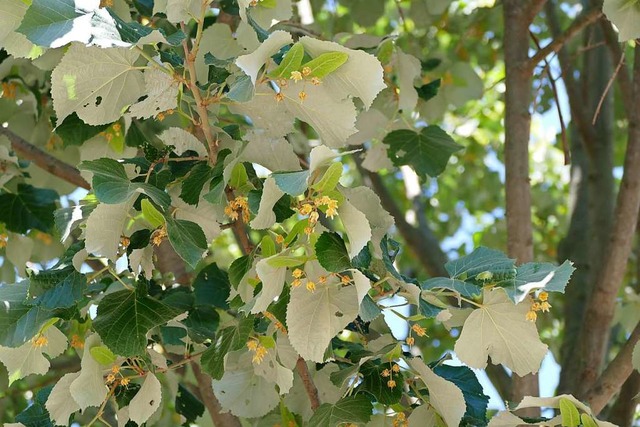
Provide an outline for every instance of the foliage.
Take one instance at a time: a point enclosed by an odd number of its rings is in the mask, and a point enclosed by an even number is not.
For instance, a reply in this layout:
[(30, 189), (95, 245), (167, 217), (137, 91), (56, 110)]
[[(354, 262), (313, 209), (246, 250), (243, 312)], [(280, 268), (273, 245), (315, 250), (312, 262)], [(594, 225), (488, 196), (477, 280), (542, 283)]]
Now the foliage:
[[(55, 358), (78, 354), (81, 368), (36, 391), (34, 403), (11, 420), (27, 426), (102, 422), (111, 416), (118, 424), (193, 423), (211, 409), (186, 367), (203, 370), (214, 382), (206, 384), (223, 409), (242, 419), (262, 418), (286, 425), (325, 426), (417, 422), (421, 425), (493, 425), (519, 417), (508, 411), (487, 419), (487, 398), (471, 369), (452, 366), (433, 354), (429, 339), (440, 335), (469, 368), (486, 368), (489, 358), (521, 376), (538, 371), (547, 351), (534, 321), (551, 307), (548, 293), (563, 293), (574, 269), (569, 261), (558, 267), (545, 261), (518, 265), (498, 250), (481, 247), (444, 265), (448, 277), (423, 278), (403, 267), (412, 256), (390, 237), (395, 221), (382, 207), (382, 200), (358, 178), (379, 171), (413, 173), (422, 184), (437, 183), (446, 191), (456, 184), (445, 168), (452, 158), (483, 175), (485, 168), (474, 147), (483, 134), (464, 142), (436, 124), (450, 106), (460, 108), (482, 95), (480, 78), (467, 63), (411, 55), (405, 39), (386, 38), (391, 22), (377, 18), (391, 2), (349, 1), (355, 23), (336, 20), (347, 31), (328, 42), (291, 23), (291, 0), (227, 1), (91, 1), (79, 8), (73, 0), (9, 0), (0, 4), (0, 44), (8, 53), (0, 63), (8, 130), (49, 147), (62, 160), (77, 166), (91, 190), (71, 207), (75, 187), (37, 179), (30, 165), (18, 160), (8, 139), (0, 138), (0, 223), (5, 250), (0, 298), (0, 358), (12, 383), (31, 375), (55, 374)], [(573, 396), (522, 402), (521, 406), (558, 407), (563, 425), (603, 425)], [(399, 20), (407, 28), (421, 18), (441, 19), (449, 2), (415, 2)], [(409, 325), (406, 338), (394, 336), (382, 312), (395, 314)], [(26, 252), (49, 268), (24, 270), (16, 253)], [(49, 254), (33, 246), (33, 239), (62, 241)], [(351, 35), (355, 25), (369, 26), (382, 35)], [(408, 314), (386, 307), (392, 296), (399, 297)], [(442, 199), (443, 209), (453, 212), (455, 200)]]

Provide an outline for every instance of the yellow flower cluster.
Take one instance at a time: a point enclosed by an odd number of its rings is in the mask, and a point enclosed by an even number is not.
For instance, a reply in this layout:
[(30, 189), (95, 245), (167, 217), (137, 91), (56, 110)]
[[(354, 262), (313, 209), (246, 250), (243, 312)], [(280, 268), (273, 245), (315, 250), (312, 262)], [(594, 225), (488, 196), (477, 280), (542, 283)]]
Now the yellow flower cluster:
[[(306, 274), (303, 270), (296, 268), (292, 273), (294, 279), (292, 283), (292, 287), (297, 287), (301, 285), (302, 281), (302, 278), (307, 275)], [(316, 289), (316, 283), (310, 280), (307, 280), (307, 282), (306, 287), (309, 292), (314, 292)]]
[(74, 348), (77, 349), (83, 349), (84, 347), (84, 342), (80, 336), (76, 334), (74, 334), (71, 339), (70, 345)]
[(309, 217), (309, 225), (305, 228), (304, 232), (308, 235), (312, 234), (315, 227), (319, 219), (318, 207), (326, 206), (326, 216), (332, 219), (337, 213), (338, 201), (334, 200), (327, 196), (321, 196), (309, 201), (305, 201), (298, 210), (301, 215)]
[(10, 99), (14, 99), (16, 98), (17, 86), (15, 83), (11, 82), (2, 82), (2, 97), (5, 98)]
[(244, 223), (248, 223), (250, 219), (250, 214), (248, 205), (248, 201), (247, 197), (238, 196), (233, 200), (228, 202), (227, 206), (225, 207), (224, 212), (230, 219), (234, 221), (238, 220), (239, 216), (241, 215), (242, 220)]
[(396, 416), (393, 421), (393, 427), (408, 427), (409, 424), (405, 414), (401, 412), (396, 415)]
[(537, 312), (540, 311), (544, 312), (548, 312), (551, 307), (548, 301), (548, 294), (546, 291), (542, 291), (538, 296), (537, 301), (535, 300), (532, 302), (530, 310), (527, 313), (525, 318), (529, 321), (534, 322), (537, 320)]
[(393, 364), (390, 369), (385, 369), (381, 372), (381, 376), (385, 378), (389, 378), (387, 381), (387, 385), (389, 388), (393, 388), (397, 385), (395, 380), (393, 378), (393, 374), (395, 373), (399, 373), (400, 369), (399, 365), (395, 364)]
[(256, 364), (260, 364), (264, 359), (264, 358), (268, 352), (267, 348), (262, 345), (257, 338), (251, 338), (246, 344), (250, 352), (254, 353), (252, 360), (252, 362)]
[(40, 334), (39, 334), (32, 339), (32, 346), (36, 348), (40, 348), (45, 346), (48, 344), (48, 340), (44, 335)]
[(287, 331), (285, 327), (273, 314), (268, 311), (264, 311), (266, 312), (263, 312), (264, 316), (270, 320), (278, 330), (280, 330), (282, 333), (287, 334)]
[(163, 226), (160, 228), (155, 230), (152, 234), (150, 240), (151, 238), (151, 242), (154, 246), (158, 247), (167, 236), (167, 232), (166, 228)]
[(3, 233), (1, 234), (0, 235), (0, 249), (3, 248), (5, 248), (7, 246), (8, 236), (7, 234)]
[(338, 201), (326, 196), (315, 198), (314, 203), (316, 207), (325, 206), (327, 207), (326, 213), (327, 217), (332, 219), (337, 213)]

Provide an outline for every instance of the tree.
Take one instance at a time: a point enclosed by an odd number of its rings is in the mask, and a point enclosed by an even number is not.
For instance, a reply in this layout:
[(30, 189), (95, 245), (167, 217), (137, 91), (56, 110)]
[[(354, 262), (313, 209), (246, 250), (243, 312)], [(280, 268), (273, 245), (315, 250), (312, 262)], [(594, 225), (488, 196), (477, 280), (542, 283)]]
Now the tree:
[[(2, 240), (0, 354), (3, 370), (2, 422), (28, 426), (82, 424), (217, 425), (513, 425), (546, 422), (551, 425), (631, 425), (640, 381), (631, 357), (640, 335), (634, 238), (639, 209), (640, 73), (640, 3), (624, 1), (505, 0), (496, 6), (489, 2), (342, 0), (338, 2), (274, 0), (92, 0), (6, 0), (0, 4), (1, 88), (0, 103), (0, 229)], [(557, 106), (562, 133), (547, 165), (531, 164), (532, 117)], [(537, 373), (549, 347), (563, 366), (556, 398), (539, 398)], [(484, 369), (509, 408), (488, 418), (488, 398), (471, 368)], [(475, 230), (474, 247), (444, 250), (443, 237)], [(571, 181), (564, 186), (559, 160), (571, 161)], [(462, 219), (490, 215), (493, 220), (470, 227)], [(616, 200), (615, 167), (624, 166)], [(569, 123), (562, 112), (564, 95), (571, 110)], [(452, 349), (464, 366), (448, 363)], [(486, 89), (503, 85), (505, 94)], [(489, 159), (501, 166), (487, 171)]]

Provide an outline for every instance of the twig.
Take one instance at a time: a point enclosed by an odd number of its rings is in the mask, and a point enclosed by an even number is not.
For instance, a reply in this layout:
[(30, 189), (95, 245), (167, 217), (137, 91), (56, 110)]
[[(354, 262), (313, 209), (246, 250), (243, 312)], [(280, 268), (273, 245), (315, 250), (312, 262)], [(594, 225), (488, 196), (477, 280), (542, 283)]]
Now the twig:
[[(556, 104), (561, 130), (561, 135), (564, 158), (564, 164), (567, 165), (571, 163), (571, 155), (566, 132), (566, 127), (559, 99), (558, 92), (555, 81), (551, 71), (551, 65), (546, 57), (542, 60), (544, 60), (550, 84), (552, 88), (553, 97)], [(540, 50), (539, 40), (534, 33), (530, 31), (531, 38), (538, 49)]]
[[(617, 83), (620, 88), (620, 92), (627, 115), (630, 115), (633, 110), (635, 103), (635, 101), (632, 96), (633, 92), (631, 76), (627, 67), (621, 67), (617, 75)], [(616, 33), (611, 24), (608, 20), (604, 19), (600, 21), (603, 31), (606, 43), (613, 58), (613, 62), (620, 61), (625, 56), (622, 48), (618, 41)]]
[(320, 402), (319, 398), (318, 391), (311, 377), (305, 360), (301, 357), (299, 357), (296, 364), (296, 369), (302, 380), (306, 391), (310, 401), (312, 410), (314, 411), (320, 406)]
[(89, 190), (92, 186), (81, 176), (79, 171), (74, 167), (61, 161), (55, 157), (47, 153), (6, 128), (0, 127), (0, 135), (4, 135), (10, 140), (12, 148), (19, 156), (27, 160), (31, 161), (40, 168), (48, 172), (53, 175), (79, 187)]
[(608, 93), (612, 85), (624, 62), (625, 57), (622, 55), (614, 72), (609, 80), (601, 97), (599, 101), (592, 120), (592, 125), (595, 125), (603, 104)]
[(528, 66), (529, 70), (533, 70), (537, 64), (541, 62), (545, 57), (551, 53), (556, 52), (567, 42), (580, 32), (583, 29), (597, 20), (602, 16), (602, 11), (595, 8), (593, 8), (577, 18), (566, 31), (557, 37), (544, 47), (538, 50), (528, 61)]

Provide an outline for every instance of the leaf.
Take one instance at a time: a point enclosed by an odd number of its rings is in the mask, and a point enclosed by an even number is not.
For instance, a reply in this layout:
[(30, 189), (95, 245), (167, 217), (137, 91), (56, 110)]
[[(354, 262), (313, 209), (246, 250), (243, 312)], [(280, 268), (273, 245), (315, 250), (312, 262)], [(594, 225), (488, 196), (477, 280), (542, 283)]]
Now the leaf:
[(319, 406), (311, 418), (308, 423), (308, 427), (331, 427), (348, 423), (367, 423), (372, 416), (373, 406), (370, 400), (363, 394), (343, 398), (334, 404), (325, 403)]
[(206, 305), (224, 309), (228, 308), (227, 298), (229, 298), (231, 286), (227, 273), (219, 269), (216, 262), (208, 265), (200, 271), (194, 280), (192, 286), (194, 290), (194, 295), (196, 299), (196, 305)]
[(160, 383), (156, 376), (152, 373), (148, 373), (146, 376), (141, 388), (138, 391), (129, 404), (129, 415), (130, 419), (139, 425), (143, 425), (159, 408), (162, 400), (162, 388)]
[(254, 369), (251, 359), (251, 353), (243, 352), (238, 358), (237, 353), (229, 353), (225, 361), (225, 371), (221, 380), (213, 380), (213, 390), (223, 409), (227, 410), (236, 416), (250, 418), (262, 417), (278, 405), (280, 397), (275, 389), (275, 384), (254, 373)]
[(233, 261), (230, 266), (228, 272), (230, 282), (236, 289), (242, 279), (245, 275), (251, 268), (253, 263), (253, 257), (250, 255), (245, 255)]
[(259, 71), (269, 58), (278, 52), (282, 46), (292, 43), (293, 40), (290, 34), (284, 31), (275, 31), (269, 35), (268, 39), (263, 42), (256, 50), (249, 54), (241, 56), (236, 60), (236, 65), (247, 75), (251, 78), (251, 82), (256, 85), (257, 75)]
[(308, 76), (311, 77), (323, 78), (332, 73), (346, 63), (349, 58), (349, 54), (342, 52), (326, 52), (328, 53), (323, 53), (303, 65), (303, 69), (305, 67), (312, 69)]
[(462, 362), (473, 368), (485, 368), (487, 364), (487, 357), (491, 357), (492, 364), (502, 364), (521, 376), (538, 371), (543, 358), (547, 352), (547, 346), (541, 342), (534, 322), (526, 321), (526, 314), (530, 308), (524, 304), (515, 305), (508, 297), (504, 291), (498, 288), (493, 290), (484, 290), (483, 295), (483, 302), (481, 307), (473, 311), (466, 320), (455, 346), (455, 352)]
[(104, 124), (96, 126), (92, 126), (85, 123), (78, 117), (76, 113), (72, 113), (63, 120), (62, 124), (58, 119), (58, 125), (53, 131), (62, 139), (64, 146), (77, 145), (81, 145), (86, 141), (97, 135), (101, 132), (109, 128), (110, 124)]
[(50, 420), (50, 417), (45, 407), (45, 403), (49, 396), (53, 386), (49, 386), (41, 389), (36, 393), (33, 403), (15, 417), (15, 421), (16, 421), (27, 427), (54, 427)]
[(108, 366), (115, 362), (116, 357), (110, 349), (103, 345), (95, 346), (90, 349), (90, 353), (94, 360), (100, 364), (104, 366)]
[(256, 298), (253, 306), (251, 310), (252, 315), (265, 311), (275, 298), (280, 296), (284, 287), (287, 272), (287, 268), (283, 266), (274, 266), (270, 265), (269, 261), (278, 257), (278, 255), (260, 260), (256, 265), (256, 271), (262, 283), (262, 290)]
[(50, 415), (51, 419), (57, 425), (69, 425), (69, 417), (74, 413), (80, 410), (80, 406), (76, 403), (71, 394), (70, 387), (73, 382), (77, 379), (81, 372), (75, 372), (66, 374), (56, 382), (46, 402), (45, 406)]
[(86, 277), (80, 273), (69, 263), (65, 262), (52, 269), (44, 270), (37, 274), (30, 275), (29, 299), (27, 304), (41, 307), (50, 310), (74, 307), (82, 298), (87, 284)]
[(216, 380), (221, 379), (224, 373), (224, 357), (229, 353), (240, 349), (244, 347), (253, 328), (254, 320), (252, 316), (247, 317), (242, 317), (236, 325), (223, 329), (217, 333), (216, 340), (213, 340), (211, 345), (202, 355), (200, 362), (204, 371)]
[(311, 186), (311, 188), (319, 192), (326, 192), (333, 191), (336, 187), (340, 180), (342, 176), (343, 168), (344, 167), (342, 163), (336, 162), (338, 163), (332, 163), (323, 176), (321, 180)]
[(492, 272), (500, 273), (506, 271), (510, 271), (514, 268), (515, 260), (509, 258), (502, 252), (484, 247), (478, 247), (471, 253), (456, 260), (450, 261), (445, 264), (445, 268), (449, 274), (451, 278), (463, 280), (474, 277), (483, 272)]
[(91, 348), (102, 345), (100, 338), (97, 334), (93, 334), (85, 340), (84, 351), (81, 362), (81, 369), (78, 376), (70, 385), (70, 393), (73, 399), (82, 411), (89, 407), (97, 407), (101, 405), (107, 397), (108, 389), (104, 382), (103, 373), (103, 366), (94, 359), (90, 352)]
[(28, 8), (28, 4), (21, 0), (5, 0), (0, 3), (0, 47), (7, 51), (7, 53), (17, 58), (25, 58), (34, 59), (42, 55), (44, 49), (31, 43), (24, 35), (15, 31), (21, 23)]
[(180, 185), (175, 185), (168, 191), (171, 197), (173, 208), (174, 219), (190, 221), (197, 224), (201, 227), (207, 242), (210, 242), (221, 233), (220, 222), (219, 217), (221, 214), (215, 206), (209, 203), (199, 203), (195, 206), (190, 205), (183, 201), (178, 195), (182, 193)]
[(201, 157), (205, 158), (207, 155), (206, 147), (192, 134), (181, 128), (177, 127), (171, 127), (163, 132), (157, 137), (167, 146), (173, 146), (176, 154), (180, 156), (189, 151), (194, 151)]
[(103, 49), (96, 47), (87, 47), (74, 43), (69, 49), (58, 66), (53, 70), (51, 91), (55, 112), (60, 123), (74, 111), (86, 124), (99, 125), (114, 122), (120, 118), (124, 109), (138, 100), (144, 93), (144, 84), (142, 72), (134, 65), (139, 56), (138, 51), (122, 48)]
[(435, 97), (438, 93), (439, 89), (441, 85), (441, 79), (437, 79), (423, 85), (416, 89), (419, 98), (426, 102), (427, 101)]
[(359, 308), (357, 292), (355, 286), (342, 287), (338, 285), (321, 285), (313, 292), (309, 292), (304, 285), (292, 289), (290, 301), (287, 307), (286, 321), (289, 333), (289, 338), (292, 345), (305, 360), (323, 363), (325, 350), (335, 335), (342, 331), (357, 316)]
[(93, 323), (94, 328), (98, 333), (107, 347), (117, 354), (125, 357), (140, 355), (144, 353), (147, 341), (146, 335), (151, 328), (165, 324), (169, 320), (177, 316), (181, 312), (148, 296), (144, 296), (129, 290), (123, 290), (106, 295), (99, 303), (96, 317)]
[(356, 208), (350, 203), (347, 201), (343, 201), (338, 210), (338, 214), (343, 224), (346, 233), (349, 239), (349, 246), (348, 253), (350, 258), (356, 257), (371, 239), (372, 236), (371, 227), (367, 219), (366, 215)]
[(242, 75), (237, 77), (229, 86), (229, 90), (226, 95), (230, 99), (237, 102), (245, 102), (249, 101), (253, 98), (254, 94), (254, 87), (249, 76)]
[(205, 408), (203, 403), (195, 396), (182, 384), (178, 384), (178, 389), (175, 401), (175, 408), (177, 413), (181, 415), (186, 419), (186, 423), (190, 424), (194, 423), (196, 419), (202, 416)]
[(275, 205), (285, 193), (281, 191), (276, 182), (273, 178), (270, 177), (265, 180), (258, 213), (254, 219), (250, 222), (250, 226), (254, 229), (261, 230), (269, 228), (276, 223), (276, 215), (273, 210)]
[(0, 346), (0, 361), (6, 366), (9, 377), (9, 386), (15, 381), (33, 374), (44, 375), (49, 371), (50, 365), (50, 361), (44, 356), (44, 352), (52, 359), (63, 353), (67, 348), (67, 341), (66, 336), (55, 327), (51, 326), (44, 331), (42, 335), (48, 341), (42, 346), (37, 346), (31, 341), (26, 342), (19, 347), (13, 348)]
[(24, 304), (27, 297), (27, 293), (30, 281), (26, 280), (16, 284), (5, 284), (0, 287), (0, 332), (0, 345), (10, 347), (16, 347), (20, 346), (35, 336), (46, 323), (55, 316), (56, 312), (38, 307), (30, 307)]
[(420, 61), (414, 56), (403, 52), (397, 47), (394, 62), (394, 66), (397, 77), (399, 93), (398, 109), (404, 112), (411, 112), (416, 106), (418, 99), (418, 93), (414, 87), (414, 81), (420, 77), (422, 71)]
[(580, 419), (580, 415), (575, 405), (569, 400), (565, 398), (559, 398), (559, 405), (562, 422), (562, 427), (577, 427), (581, 425)]
[(423, 380), (429, 391), (429, 402), (438, 412), (442, 417), (448, 426), (458, 426), (460, 423), (466, 411), (466, 405), (462, 391), (454, 384), (437, 375), (419, 358), (414, 358), (408, 361), (409, 365), (416, 371), (419, 377)]
[(408, 419), (409, 422), (408, 427), (437, 427), (440, 419), (436, 412), (431, 406), (427, 404), (423, 404), (413, 410), (410, 415)]
[(449, 289), (454, 291), (465, 297), (472, 297), (481, 294), (483, 288), (460, 280), (440, 277), (432, 278), (420, 283), (420, 287), (424, 290), (443, 289)]
[(86, 221), (85, 236), (85, 247), (88, 253), (92, 253), (97, 256), (103, 256), (108, 258), (114, 263), (118, 257), (118, 249), (125, 224), (128, 219), (129, 212), (133, 204), (133, 200), (118, 204), (107, 204), (101, 203), (93, 210)]
[(315, 249), (318, 260), (322, 267), (331, 272), (339, 273), (352, 268), (351, 262), (343, 239), (337, 233), (331, 232), (324, 232), (318, 239), (315, 245)]
[(583, 427), (598, 427), (598, 425), (591, 416), (585, 413), (581, 413), (583, 414), (580, 414), (580, 419)]
[[(525, 298), (532, 290), (543, 289), (548, 292), (555, 292), (564, 293), (565, 288), (575, 270), (571, 261), (566, 261), (560, 266), (556, 266), (550, 263), (529, 263), (521, 265), (517, 267), (515, 279), (507, 281), (506, 292), (513, 301), (517, 303), (522, 302)], [(502, 286), (499, 281), (497, 285)]]
[(254, 132), (250, 132), (243, 138), (248, 142), (239, 156), (239, 161), (246, 162), (255, 163), (265, 167), (271, 171), (297, 171), (301, 170), (300, 161), (293, 148), (292, 144), (283, 138), (266, 138), (263, 133)]
[(161, 213), (158, 211), (148, 199), (143, 199), (141, 202), (141, 210), (144, 217), (147, 222), (154, 228), (162, 226), (165, 222), (165, 220)]
[(146, 98), (143, 100), (132, 105), (130, 109), (131, 116), (145, 119), (147, 118), (156, 117), (159, 113), (176, 108), (179, 88), (179, 83), (170, 75), (155, 68), (153, 68), (144, 72)]
[(86, 161), (82, 162), (79, 168), (93, 173), (92, 187), (97, 197), (101, 202), (109, 204), (116, 204), (125, 202), (136, 192), (144, 194), (148, 196), (156, 203), (160, 206), (166, 209), (171, 203), (170, 197), (162, 190), (150, 184), (144, 183), (135, 183), (130, 181), (124, 168), (123, 164), (114, 159), (104, 157), (96, 160)]
[(383, 78), (383, 70), (382, 66), (376, 57), (361, 50), (354, 50), (346, 48), (334, 42), (324, 41), (305, 36), (299, 40), (312, 57), (317, 57), (326, 52), (339, 52), (347, 54), (349, 58), (341, 67), (329, 75), (323, 80), (322, 84), (335, 101), (351, 96), (361, 98), (366, 110), (370, 107), (379, 92), (386, 88)]
[(56, 208), (55, 202), (59, 197), (55, 191), (46, 189), (39, 189), (27, 184), (19, 183), (15, 194), (9, 193), (0, 194), (0, 222), (3, 222), (8, 230), (23, 234), (32, 229), (36, 229), (45, 232), (49, 232), (54, 224), (54, 212)]
[(617, 28), (619, 33), (618, 36), (620, 42), (624, 42), (630, 40), (640, 38), (640, 0), (604, 0), (602, 9), (607, 17)]
[(200, 199), (200, 195), (206, 183), (212, 179), (214, 175), (212, 168), (208, 166), (206, 162), (198, 162), (191, 170), (188, 176), (182, 183), (180, 198), (189, 205), (197, 205)]
[(404, 381), (404, 377), (402, 373), (394, 373), (393, 378), (398, 385), (392, 388), (387, 385), (388, 379), (381, 374), (390, 366), (388, 365), (377, 365), (371, 361), (367, 361), (360, 367), (359, 371), (362, 381), (356, 390), (360, 391), (364, 391), (371, 394), (377, 402), (386, 405), (392, 405), (399, 402), (403, 393), (402, 385)]
[(21, 24), (16, 30), (23, 34), (36, 45), (51, 47), (61, 47), (72, 41), (76, 41), (86, 44), (91, 40), (91, 20), (94, 11), (90, 9), (83, 9), (82, 5), (76, 5), (75, 0), (34, 0), (26, 12)]
[(309, 175), (309, 171), (303, 171), (295, 172), (273, 173), (271, 176), (279, 188), (285, 193), (295, 197), (303, 194), (307, 188), (307, 182)]
[(153, 10), (153, 14), (162, 13), (166, 14), (168, 20), (173, 23), (178, 23), (182, 21), (189, 22), (194, 17), (199, 17), (201, 12), (202, 3), (197, 0), (158, 0), (154, 2)]
[(285, 55), (282, 60), (279, 66), (277, 67), (268, 74), (272, 79), (277, 79), (282, 78), (287, 79), (291, 77), (291, 72), (300, 70), (303, 58), (304, 58), (304, 47), (298, 42), (293, 44), (293, 45)]
[(452, 366), (443, 364), (436, 366), (433, 370), (435, 374), (453, 383), (462, 391), (467, 408), (464, 417), (464, 421), (471, 425), (478, 426), (487, 426), (487, 408), (489, 400), (489, 396), (485, 395), (483, 388), (475, 374), (471, 369), (463, 366)]
[(405, 129), (393, 131), (384, 138), (383, 142), (389, 146), (388, 151), (392, 161), (396, 166), (409, 165), (421, 176), (427, 175), (433, 177), (437, 176), (443, 172), (451, 155), (456, 152), (462, 149), (461, 145), (456, 144), (450, 136), (440, 128), (434, 125), (422, 129), (420, 133)]
[(195, 269), (202, 258), (207, 249), (208, 244), (205, 236), (200, 226), (193, 222), (185, 220), (178, 220), (168, 217), (167, 220), (167, 232), (170, 243), (182, 259)]
[(214, 307), (208, 305), (198, 304), (198, 305), (190, 309), (188, 316), (182, 323), (186, 326), (189, 335), (193, 341), (200, 343), (204, 342), (206, 340), (214, 338), (220, 322), (220, 315)]

